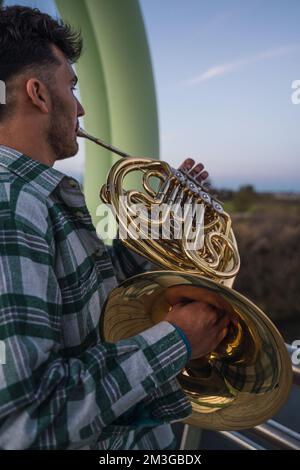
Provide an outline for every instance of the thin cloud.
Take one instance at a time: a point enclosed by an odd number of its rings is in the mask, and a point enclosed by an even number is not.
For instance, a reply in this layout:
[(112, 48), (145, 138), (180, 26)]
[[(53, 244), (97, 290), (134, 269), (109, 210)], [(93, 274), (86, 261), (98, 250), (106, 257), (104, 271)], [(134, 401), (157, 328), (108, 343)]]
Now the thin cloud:
[(263, 51), (253, 56), (247, 57), (230, 63), (226, 63), (213, 66), (208, 69), (199, 75), (189, 79), (184, 82), (185, 85), (192, 85), (205, 82), (213, 78), (224, 75), (239, 69), (244, 66), (261, 61), (271, 59), (278, 56), (286, 55), (300, 49), (300, 45), (299, 44), (293, 45), (270, 50)]

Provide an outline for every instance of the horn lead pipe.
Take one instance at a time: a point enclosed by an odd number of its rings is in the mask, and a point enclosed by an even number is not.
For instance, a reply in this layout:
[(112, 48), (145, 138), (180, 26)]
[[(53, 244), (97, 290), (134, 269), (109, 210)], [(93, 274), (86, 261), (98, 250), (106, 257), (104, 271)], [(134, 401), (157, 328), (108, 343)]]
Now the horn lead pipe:
[(115, 153), (124, 158), (126, 158), (130, 157), (130, 155), (124, 152), (113, 146), (106, 143), (100, 139), (93, 136), (89, 134), (83, 129), (80, 126), (77, 131), (77, 136), (80, 137), (85, 138)]

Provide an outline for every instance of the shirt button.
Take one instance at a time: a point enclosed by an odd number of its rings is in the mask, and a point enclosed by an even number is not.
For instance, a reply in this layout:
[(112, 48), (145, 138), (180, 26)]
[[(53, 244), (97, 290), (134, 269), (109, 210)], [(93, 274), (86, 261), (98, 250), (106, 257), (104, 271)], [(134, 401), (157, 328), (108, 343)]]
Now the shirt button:
[(73, 179), (69, 179), (68, 182), (68, 183), (70, 187), (78, 189), (79, 187), (77, 182)]
[(98, 258), (102, 257), (103, 253), (103, 249), (102, 248), (98, 248), (94, 253), (95, 257)]
[(75, 216), (79, 218), (82, 218), (86, 215), (81, 211), (76, 211), (75, 214)]

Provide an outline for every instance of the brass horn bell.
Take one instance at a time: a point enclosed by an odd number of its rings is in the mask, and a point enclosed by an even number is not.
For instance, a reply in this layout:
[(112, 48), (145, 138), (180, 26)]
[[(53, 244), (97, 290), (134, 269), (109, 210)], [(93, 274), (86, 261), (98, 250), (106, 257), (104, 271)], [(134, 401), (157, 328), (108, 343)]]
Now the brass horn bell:
[[(231, 220), (220, 203), (186, 172), (172, 169), (167, 163), (145, 158), (134, 158), (79, 129), (78, 134), (124, 157), (114, 164), (101, 191), (101, 200), (110, 204), (121, 230), (127, 230), (127, 238), (123, 240), (124, 244), (163, 269), (138, 275), (125, 281), (110, 293), (101, 316), (101, 334), (103, 341), (114, 342), (133, 336), (163, 320), (170, 307), (165, 298), (167, 288), (179, 285), (198, 290), (199, 299), (205, 300), (213, 298), (231, 312), (235, 320), (222, 344), (206, 358), (189, 362), (178, 378), (192, 405), (192, 415), (185, 421), (190, 424), (213, 430), (237, 430), (250, 428), (264, 422), (276, 414), (288, 397), (292, 382), (292, 368), (290, 359), (282, 337), (272, 322), (256, 305), (232, 288), (240, 263), (236, 241), (231, 226)], [(147, 214), (153, 205), (175, 208), (188, 204), (192, 207), (191, 227), (197, 232), (196, 208), (200, 206), (203, 214), (203, 229), (200, 233), (202, 243), (199, 249), (191, 249), (185, 236), (166, 240), (160, 233), (167, 217), (175, 227), (184, 222), (181, 212), (167, 211), (155, 223), (159, 236), (157, 240), (150, 239)], [(143, 193), (125, 188), (124, 183), (128, 174), (136, 171), (142, 172)], [(139, 219), (138, 228), (131, 209), (137, 202), (147, 206), (146, 214)], [(155, 188), (152, 183), (154, 178), (158, 182)], [(137, 239), (136, 232), (143, 236)]]

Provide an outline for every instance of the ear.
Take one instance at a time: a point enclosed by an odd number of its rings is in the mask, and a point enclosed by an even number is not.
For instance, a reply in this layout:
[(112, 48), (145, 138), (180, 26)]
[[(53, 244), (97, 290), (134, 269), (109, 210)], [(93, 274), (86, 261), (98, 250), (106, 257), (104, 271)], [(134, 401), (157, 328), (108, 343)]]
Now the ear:
[(43, 114), (48, 114), (50, 109), (50, 96), (47, 88), (43, 82), (35, 78), (30, 78), (26, 83), (26, 89), (28, 97), (34, 106), (38, 107)]

